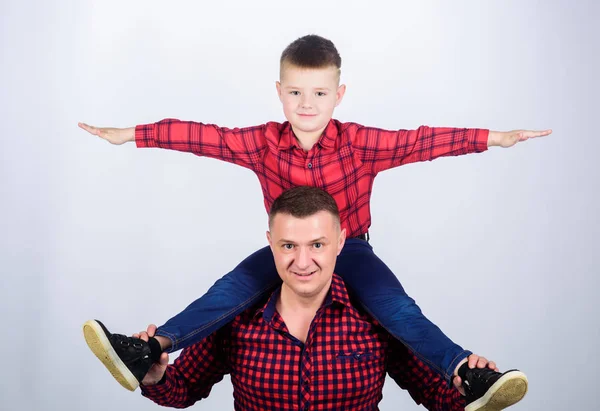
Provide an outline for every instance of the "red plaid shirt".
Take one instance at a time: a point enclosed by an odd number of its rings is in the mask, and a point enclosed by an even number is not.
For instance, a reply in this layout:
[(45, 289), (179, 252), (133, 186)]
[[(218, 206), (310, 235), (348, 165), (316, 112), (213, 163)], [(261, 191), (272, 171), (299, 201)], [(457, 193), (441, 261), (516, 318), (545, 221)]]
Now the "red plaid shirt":
[(371, 223), (370, 208), (370, 196), (375, 176), (381, 171), (412, 162), (432, 160), (441, 156), (451, 156), (486, 151), (489, 130), (421, 127), (411, 131), (404, 130), (390, 131), (331, 120), (316, 144), (307, 152), (300, 147), (288, 122), (281, 124), (273, 122), (254, 127), (230, 129), (213, 125), (167, 119), (155, 124), (137, 126), (135, 133), (137, 147), (157, 147), (189, 152), (230, 162), (251, 169), (259, 178), (267, 211), (278, 196), (289, 188), (306, 185), (322, 188), (334, 197), (339, 208), (342, 228), (346, 228), (348, 238), (367, 233)]
[(414, 400), (431, 410), (464, 410), (465, 403), (456, 389), (448, 387), (444, 380), (419, 360), (400, 343), (386, 333), (368, 317), (353, 307), (342, 279), (334, 274), (329, 293), (311, 324), (305, 344), (292, 336), (275, 308), (280, 289), (276, 290), (261, 309), (250, 309), (234, 319), (232, 323), (202, 341), (184, 349), (173, 365), (168, 366), (165, 376), (159, 384), (152, 386), (142, 386), (142, 394), (160, 405), (181, 408), (189, 406), (208, 396), (213, 385), (230, 373), (234, 389), (235, 410), (376, 410), (381, 399), (386, 372), (404, 389), (408, 390)]

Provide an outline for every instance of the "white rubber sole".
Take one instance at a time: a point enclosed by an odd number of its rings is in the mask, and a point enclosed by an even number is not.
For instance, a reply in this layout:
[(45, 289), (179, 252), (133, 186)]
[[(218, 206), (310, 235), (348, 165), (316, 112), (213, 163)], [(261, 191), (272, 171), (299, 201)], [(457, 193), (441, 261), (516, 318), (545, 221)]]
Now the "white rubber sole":
[(517, 371), (511, 371), (504, 375), (494, 384), (488, 390), (484, 396), (465, 407), (465, 411), (499, 411), (511, 406), (520, 401), (526, 395), (528, 388), (528, 380), (524, 373)]
[(104, 365), (116, 380), (125, 388), (132, 391), (138, 388), (139, 383), (135, 377), (118, 356), (105, 334), (104, 331), (98, 322), (94, 320), (89, 320), (83, 326), (83, 331), (86, 342), (89, 347), (95, 355)]

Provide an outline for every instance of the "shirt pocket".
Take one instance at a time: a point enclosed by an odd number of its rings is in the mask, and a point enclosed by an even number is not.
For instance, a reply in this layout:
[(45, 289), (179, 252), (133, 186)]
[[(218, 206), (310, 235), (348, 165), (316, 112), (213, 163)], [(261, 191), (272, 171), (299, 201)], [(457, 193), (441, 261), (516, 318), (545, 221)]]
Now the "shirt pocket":
[(376, 369), (380, 367), (383, 359), (379, 353), (371, 351), (342, 351), (331, 357), (328, 368), (333, 371), (346, 372), (358, 368), (367, 368)]
[[(370, 351), (351, 351), (339, 351), (331, 355), (327, 362), (327, 366), (317, 375), (317, 385), (321, 387), (331, 387), (336, 388), (329, 392), (325, 399), (327, 401), (337, 401), (335, 409), (357, 409), (357, 405), (365, 402), (375, 404), (383, 386), (385, 378), (384, 356), (380, 352)], [(344, 390), (343, 400), (336, 396), (336, 390)]]

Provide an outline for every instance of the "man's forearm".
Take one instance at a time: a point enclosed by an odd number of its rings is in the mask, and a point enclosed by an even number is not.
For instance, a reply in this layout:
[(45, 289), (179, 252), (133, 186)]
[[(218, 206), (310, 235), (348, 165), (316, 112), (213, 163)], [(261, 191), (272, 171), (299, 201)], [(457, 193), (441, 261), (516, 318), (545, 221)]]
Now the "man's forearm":
[(142, 394), (161, 406), (180, 408), (188, 407), (201, 400), (208, 397), (213, 385), (222, 380), (225, 374), (229, 372), (223, 351), (220, 347), (222, 343), (217, 334), (213, 334), (205, 339), (183, 350), (173, 364), (167, 367), (165, 375), (161, 381), (154, 385), (142, 385)]
[(397, 340), (390, 336), (386, 368), (391, 378), (403, 389), (407, 390), (413, 399), (418, 404), (422, 404), (426, 409), (434, 411), (456, 411), (463, 410), (465, 405), (464, 399), (456, 388), (449, 386), (443, 378), (432, 370)]
[[(184, 379), (173, 365), (169, 365), (163, 378), (159, 383), (151, 385), (141, 385), (141, 394), (161, 406), (177, 408), (184, 408), (190, 406), (202, 398), (193, 398), (188, 391), (188, 386)], [(209, 387), (208, 392), (211, 392)]]

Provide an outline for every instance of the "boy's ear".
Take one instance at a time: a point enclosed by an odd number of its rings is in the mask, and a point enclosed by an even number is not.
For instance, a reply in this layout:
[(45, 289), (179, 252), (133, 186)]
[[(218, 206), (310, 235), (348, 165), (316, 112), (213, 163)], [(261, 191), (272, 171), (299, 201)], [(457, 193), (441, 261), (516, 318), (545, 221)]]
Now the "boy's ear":
[(280, 81), (276, 81), (276, 88), (279, 99), (281, 100), (281, 85)]
[(339, 86), (336, 93), (336, 107), (340, 104), (344, 96), (346, 90), (346, 86), (347, 85), (343, 84)]

